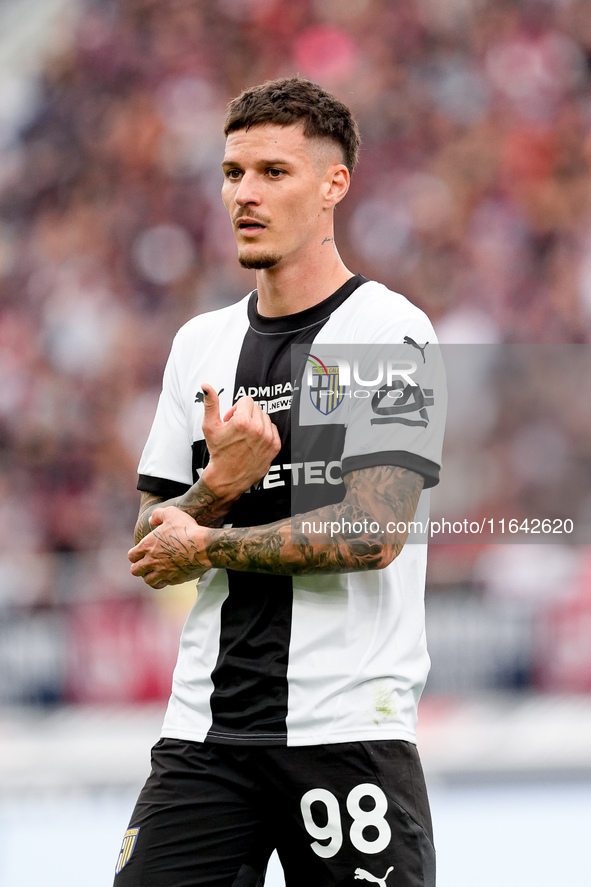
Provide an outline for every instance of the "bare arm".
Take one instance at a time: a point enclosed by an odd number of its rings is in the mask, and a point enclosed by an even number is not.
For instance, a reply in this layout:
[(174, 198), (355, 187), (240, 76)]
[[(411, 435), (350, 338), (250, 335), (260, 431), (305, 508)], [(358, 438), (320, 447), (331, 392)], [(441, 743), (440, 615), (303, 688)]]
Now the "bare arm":
[(141, 497), (138, 519), (136, 523), (134, 537), (136, 545), (154, 528), (148, 522), (155, 508), (173, 506), (179, 508), (200, 524), (210, 527), (221, 526), (223, 519), (238, 496), (232, 497), (225, 497), (215, 494), (202, 478), (181, 496), (167, 500), (146, 492), (142, 492)]
[(413, 518), (423, 484), (423, 477), (402, 468), (381, 466), (352, 472), (345, 477), (347, 492), (342, 503), (318, 509), (300, 516), (257, 528), (227, 529), (210, 534), (204, 553), (211, 565), (240, 571), (263, 572), (283, 575), (348, 572), (384, 568), (400, 553), (408, 533), (387, 533), (387, 523), (407, 524)]
[(287, 575), (360, 571), (385, 567), (400, 553), (408, 534), (391, 529), (393, 525), (406, 526), (413, 519), (424, 482), (420, 475), (400, 467), (380, 466), (351, 472), (345, 476), (346, 494), (342, 503), (324, 507), (297, 517), (258, 527), (219, 529), (207, 528), (188, 520), (177, 509), (159, 509), (152, 517), (153, 532), (129, 553), (133, 573), (154, 587), (181, 582), (193, 573), (201, 573), (212, 567), (228, 568), (233, 570)]
[(202, 525), (210, 527), (219, 526), (235, 501), (249, 488), (266, 474), (281, 445), (277, 429), (269, 418), (251, 398), (241, 398), (221, 419), (219, 413), (219, 401), (215, 390), (209, 385), (203, 384), (203, 389), (205, 393), (203, 431), (210, 455), (210, 460), (201, 478), (182, 495), (168, 500), (146, 492), (142, 492), (139, 514), (135, 529), (135, 544), (139, 543), (153, 529), (149, 521), (156, 508), (174, 506)]

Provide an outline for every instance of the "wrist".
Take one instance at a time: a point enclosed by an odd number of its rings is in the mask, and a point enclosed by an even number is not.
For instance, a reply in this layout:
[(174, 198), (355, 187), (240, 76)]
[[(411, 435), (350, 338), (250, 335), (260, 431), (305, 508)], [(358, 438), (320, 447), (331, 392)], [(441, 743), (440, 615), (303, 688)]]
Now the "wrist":
[(212, 535), (216, 531), (197, 523), (193, 523), (185, 528), (186, 533), (186, 537), (187, 558), (195, 569), (206, 572), (214, 566), (210, 557), (210, 549), (212, 542)]
[(223, 471), (218, 469), (214, 463), (210, 461), (204, 470), (201, 476), (200, 481), (219, 504), (227, 504), (232, 503), (238, 499), (242, 491), (236, 489), (235, 477), (228, 477)]
[(223, 531), (217, 528), (206, 528), (205, 535), (200, 544), (200, 561), (205, 564), (207, 569), (224, 567), (226, 565), (222, 561), (218, 547), (219, 540)]

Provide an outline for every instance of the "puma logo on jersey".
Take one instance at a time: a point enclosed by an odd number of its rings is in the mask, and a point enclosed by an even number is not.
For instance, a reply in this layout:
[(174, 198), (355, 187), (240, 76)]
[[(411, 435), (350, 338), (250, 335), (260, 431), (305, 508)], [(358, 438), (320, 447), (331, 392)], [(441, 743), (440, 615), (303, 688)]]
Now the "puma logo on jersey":
[(393, 870), (394, 866), (390, 866), (386, 872), (383, 878), (376, 877), (362, 868), (356, 868), (354, 875), (354, 879), (364, 880), (379, 885), (379, 887), (387, 887), (386, 883), (386, 879)]
[[(204, 392), (202, 391), (198, 391), (195, 396), (195, 401), (193, 402), (199, 403), (203, 403), (204, 399)], [(218, 396), (224, 391), (224, 387), (218, 391)]]
[(423, 360), (425, 364), (426, 360), (424, 352), (429, 342), (426, 342), (424, 346), (421, 346), (417, 343), (409, 336), (405, 336), (403, 339), (403, 343), (408, 344), (417, 349), (422, 353)]

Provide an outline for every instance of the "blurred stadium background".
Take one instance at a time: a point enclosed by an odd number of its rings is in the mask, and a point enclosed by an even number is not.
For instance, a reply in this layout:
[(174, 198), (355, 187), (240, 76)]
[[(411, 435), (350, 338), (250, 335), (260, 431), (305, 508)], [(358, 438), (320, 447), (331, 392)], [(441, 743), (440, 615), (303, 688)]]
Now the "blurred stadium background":
[[(109, 885), (121, 837), (165, 707), (181, 624), (195, 592), (191, 587), (151, 593), (128, 575), (126, 556), (138, 507), (134, 470), (158, 397), (162, 370), (174, 332), (190, 315), (234, 301), (251, 287), (253, 278), (236, 263), (233, 239), (220, 198), (221, 126), (227, 101), (247, 85), (296, 72), (317, 80), (351, 105), (360, 121), (365, 143), (350, 195), (338, 212), (338, 239), (347, 265), (406, 294), (429, 313), (443, 342), (491, 345), (552, 343), (566, 350), (588, 345), (591, 335), (591, 4), (586, 0), (69, 0), (0, 0), (0, 887)], [(420, 743), (432, 793), (442, 887), (588, 886), (591, 876), (585, 854), (591, 823), (591, 547), (553, 538), (552, 544), (432, 545), (427, 590), (427, 617), (433, 668), (421, 709)], [(475, 423), (471, 405), (488, 402), (489, 377), (481, 365), (454, 411), (446, 451), (449, 503), (460, 488), (473, 514), (496, 516), (504, 496), (519, 516), (543, 505), (547, 514), (570, 517), (571, 503), (583, 525), (591, 525), (591, 409), (586, 376), (556, 382), (559, 368), (547, 374), (550, 407), (531, 409), (517, 396)], [(268, 887), (282, 883), (276, 864)]]

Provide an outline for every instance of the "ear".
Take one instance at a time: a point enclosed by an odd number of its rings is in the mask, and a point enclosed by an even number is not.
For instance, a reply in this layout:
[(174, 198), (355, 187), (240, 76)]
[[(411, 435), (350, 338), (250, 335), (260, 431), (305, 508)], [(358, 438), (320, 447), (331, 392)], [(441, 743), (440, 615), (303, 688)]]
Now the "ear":
[(343, 164), (332, 163), (327, 169), (322, 184), (322, 193), (324, 200), (324, 208), (331, 209), (339, 203), (345, 196), (349, 188), (350, 182), (350, 174), (348, 168)]

